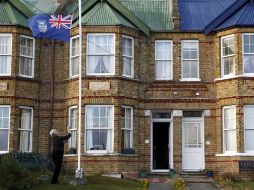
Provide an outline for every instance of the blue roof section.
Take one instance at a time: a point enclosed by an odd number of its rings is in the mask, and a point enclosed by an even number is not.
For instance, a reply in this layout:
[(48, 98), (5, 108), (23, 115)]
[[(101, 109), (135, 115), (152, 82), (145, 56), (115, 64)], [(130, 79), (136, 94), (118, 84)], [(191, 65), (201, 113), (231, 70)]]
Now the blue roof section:
[(221, 30), (226, 28), (235, 27), (253, 26), (254, 26), (254, 3), (248, 2), (240, 9), (229, 18), (222, 23), (221, 25), (217, 26), (215, 30)]
[(230, 5), (239, 0), (178, 0), (179, 4), (179, 12), (181, 20), (180, 21), (180, 30), (185, 31), (203, 31), (206, 25), (207, 25), (214, 19), (219, 15), (225, 11)]

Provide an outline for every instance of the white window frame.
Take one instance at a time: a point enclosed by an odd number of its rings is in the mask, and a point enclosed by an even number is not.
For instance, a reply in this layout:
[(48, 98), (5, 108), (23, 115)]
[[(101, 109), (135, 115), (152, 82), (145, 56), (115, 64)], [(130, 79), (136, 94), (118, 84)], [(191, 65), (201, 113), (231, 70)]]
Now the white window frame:
[[(226, 154), (235, 154), (237, 151), (237, 136), (236, 121), (236, 106), (234, 105), (230, 106), (223, 106), (222, 111), (222, 118), (223, 130), (222, 128), (223, 132), (223, 153)], [(228, 131), (232, 130), (230, 131), (234, 130), (235, 132), (235, 136), (236, 134), (235, 139), (236, 139), (235, 146), (235, 151), (227, 151), (225, 145), (225, 131)], [(232, 129), (225, 129), (225, 109), (234, 109), (234, 128)]]
[[(157, 66), (157, 61), (171, 61), (171, 69), (170, 67), (171, 71), (171, 77), (159, 78), (156, 77), (156, 65), (155, 68), (155, 76), (156, 80), (172, 80), (173, 78), (173, 41), (171, 40), (156, 40), (155, 43), (155, 63)], [(157, 47), (156, 43), (158, 42), (169, 42), (171, 47), (171, 59), (156, 59), (157, 55), (156, 57), (157, 53)]]
[[(123, 106), (121, 107), (125, 110), (124, 121), (124, 128), (122, 128), (123, 132), (126, 131), (130, 131), (130, 140), (129, 138), (130, 142), (130, 149), (133, 148), (133, 107), (129, 106)], [(126, 119), (127, 121), (126, 115), (126, 109), (131, 109), (131, 128), (126, 128), (126, 122), (127, 124)], [(125, 146), (124, 149), (126, 149)]]
[(10, 54), (0, 54), (1, 57), (2, 55), (5, 56), (10, 56), (10, 68), (9, 72), (8, 72), (4, 74), (1, 74), (0, 72), (0, 76), (11, 76), (12, 64), (12, 50), (13, 46), (12, 42), (13, 42), (12, 34), (6, 33), (0, 33), (0, 38), (2, 36), (6, 36), (11, 37), (11, 50)]
[(1, 130), (8, 130), (8, 137), (7, 138), (8, 142), (6, 143), (8, 143), (7, 147), (7, 151), (0, 151), (0, 154), (8, 153), (9, 151), (9, 145), (10, 141), (9, 143), (10, 139), (10, 122), (11, 110), (11, 106), (9, 105), (0, 105), (0, 108), (8, 108), (9, 110), (9, 125), (8, 129), (0, 129)]
[(20, 46), (19, 52), (20, 50), (19, 55), (19, 57), (23, 57), (27, 58), (32, 59), (32, 64), (31, 66), (32, 72), (31, 76), (27, 75), (24, 75), (20, 73), (21, 69), (20, 59), (19, 62), (19, 76), (30, 78), (34, 78), (34, 67), (35, 51), (35, 39), (32, 37), (24, 35), (21, 35), (20, 38), (24, 38), (31, 39), (33, 42), (33, 53), (32, 57), (30, 56), (25, 55), (21, 55), (21, 42), (20, 44), (19, 48)]
[[(221, 37), (221, 77), (224, 78), (229, 78), (233, 76), (235, 76), (235, 63), (236, 65), (235, 60), (235, 44), (234, 47), (234, 54), (229, 55), (225, 56), (223, 56), (223, 40), (233, 38), (233, 42), (234, 40), (234, 34), (230, 35), (229, 35)], [(234, 64), (233, 65), (233, 74), (229, 74), (225, 75), (224, 72), (224, 63), (223, 58), (227, 58), (228, 57), (233, 57)]]
[[(68, 123), (67, 130), (70, 134), (72, 130), (73, 131), (76, 131), (76, 140), (78, 136), (78, 133), (78, 115), (77, 116), (77, 126), (76, 126), (77, 128), (73, 129), (70, 129), (69, 127), (71, 123), (71, 110), (76, 109), (77, 109), (77, 114), (78, 114), (78, 110), (78, 106), (70, 106), (68, 110)], [(72, 145), (71, 143), (71, 138), (68, 142), (68, 148), (75, 148), (70, 146)], [(77, 150), (78, 146), (77, 142), (76, 141), (76, 147), (75, 147)]]
[(254, 77), (254, 72), (252, 73), (245, 73), (244, 68), (245, 67), (244, 62), (244, 56), (247, 55), (253, 55), (254, 57), (254, 52), (252, 53), (244, 53), (244, 36), (247, 35), (254, 36), (254, 33), (243, 33), (242, 36), (242, 55), (243, 69), (243, 75), (252, 76)]
[(246, 143), (247, 145), (246, 141), (245, 136), (246, 138), (246, 130), (253, 130), (254, 132), (254, 128), (252, 129), (246, 129), (246, 122), (245, 111), (246, 113), (245, 109), (248, 108), (253, 108), (254, 111), (254, 105), (245, 105), (244, 108), (244, 147), (245, 153), (249, 153), (254, 154), (254, 149), (252, 150), (247, 150), (246, 147)]
[[(19, 110), (22, 109), (26, 109), (31, 110), (31, 128), (30, 130), (19, 128), (18, 127), (18, 131), (26, 131), (30, 132), (30, 140), (29, 138), (30, 142), (31, 146), (30, 145), (29, 151), (25, 151), (28, 152), (32, 152), (33, 146), (33, 137), (32, 139), (33, 135), (33, 108), (31, 107), (23, 106), (19, 106)], [(20, 141), (19, 144), (19, 149), (21, 152), (20, 147)], [(21, 127), (20, 125), (19, 127)], [(19, 135), (21, 135), (20, 133)]]
[[(75, 78), (79, 76), (79, 73), (75, 75), (71, 74), (73, 73), (72, 68), (72, 63), (73, 65), (72, 60), (74, 58), (78, 58), (80, 56), (80, 52), (78, 55), (72, 56), (72, 50), (73, 40), (78, 38), (78, 40), (80, 40), (79, 37), (79, 35), (77, 35), (70, 38), (70, 51), (69, 66), (69, 78)], [(79, 61), (77, 62), (79, 63)], [(79, 68), (79, 64), (78, 65)], [(79, 43), (78, 44), (79, 46)], [(78, 48), (79, 50), (79, 47)]]
[[(113, 153), (114, 147), (114, 106), (112, 105), (86, 105), (85, 108), (85, 131), (84, 148), (84, 152), (88, 154), (108, 154)], [(113, 115), (112, 122), (112, 128), (107, 128), (107, 130), (111, 130), (112, 142), (111, 140), (112, 145), (111, 150), (107, 151), (109, 150), (88, 150), (86, 149), (87, 141), (86, 143), (87, 130), (91, 129), (93, 130), (100, 129), (102, 128), (87, 128), (86, 123), (87, 123), (86, 118), (87, 108), (89, 108), (90, 107), (111, 107), (112, 109), (112, 117)]]
[[(181, 77), (180, 81), (201, 81), (200, 77), (199, 58), (199, 40), (182, 40), (181, 43)], [(184, 78), (183, 75), (183, 71), (184, 61), (197, 61), (197, 78)], [(183, 59), (183, 45), (185, 42), (196, 43), (197, 43), (197, 59)]]
[[(89, 76), (111, 76), (115, 75), (115, 34), (113, 33), (88, 33), (87, 36), (87, 46), (86, 61), (87, 59), (86, 64), (87, 62), (86, 69), (86, 75)], [(113, 36), (113, 54), (110, 56), (113, 56), (113, 61), (112, 66), (113, 70), (112, 73), (89, 73), (88, 70), (88, 63), (89, 65), (88, 58), (89, 56), (88, 51), (88, 42), (89, 44), (88, 40), (89, 36), (108, 36), (111, 35)]]
[[(132, 56), (124, 55), (123, 52), (123, 46), (122, 49), (122, 60), (124, 56), (125, 57), (132, 59), (131, 60), (131, 75), (127, 75), (123, 73), (123, 64), (122, 65), (122, 76), (130, 78), (134, 78), (134, 38), (126, 35), (123, 35), (122, 38), (124, 38), (131, 39), (132, 41)], [(123, 63), (123, 59), (122, 62)]]

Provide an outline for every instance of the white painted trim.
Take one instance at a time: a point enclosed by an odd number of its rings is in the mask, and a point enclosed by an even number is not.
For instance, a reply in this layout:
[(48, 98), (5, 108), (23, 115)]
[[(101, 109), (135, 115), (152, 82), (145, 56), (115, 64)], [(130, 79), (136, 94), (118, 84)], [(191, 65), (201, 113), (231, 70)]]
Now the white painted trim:
[[(201, 81), (200, 76), (199, 60), (199, 40), (182, 40), (181, 43), (181, 77), (180, 81)], [(183, 75), (183, 61), (184, 61), (186, 60), (183, 60), (183, 43), (184, 43), (187, 42), (193, 43), (193, 42), (197, 43), (197, 59), (188, 59), (187, 61), (197, 61), (197, 78), (184, 78)]]
[(225, 142), (224, 127), (224, 110), (226, 109), (233, 108), (234, 110), (234, 128), (235, 126), (234, 130), (236, 131), (236, 106), (234, 105), (230, 105), (232, 106), (223, 106), (222, 109), (222, 130), (223, 140), (222, 138), (223, 142), (223, 153), (226, 154), (235, 154), (237, 151), (237, 133), (236, 136), (236, 151), (226, 151), (225, 148)]
[(69, 78), (76, 78), (80, 75), (79, 74), (75, 75), (72, 75), (72, 63), (71, 59), (80, 56), (78, 55), (72, 56), (72, 50), (73, 40), (80, 37), (78, 36), (80, 35), (77, 35), (70, 38), (70, 43), (69, 50), (70, 48), (69, 53), (70, 51), (69, 59)]
[[(98, 154), (101, 155), (106, 154), (106, 155), (110, 154), (114, 152), (114, 121), (115, 117), (114, 112), (114, 105), (86, 105), (85, 108), (85, 112), (84, 116), (85, 116), (84, 132), (85, 130), (84, 135), (84, 153), (92, 155), (94, 154)], [(110, 151), (104, 150), (86, 150), (86, 136), (87, 132), (85, 131), (87, 131), (86, 124), (86, 111), (87, 107), (112, 107), (112, 117), (113, 115), (112, 122), (112, 128), (107, 128), (107, 130), (111, 130), (112, 132), (112, 149)], [(96, 128), (91, 128), (94, 129), (98, 129)], [(100, 127), (99, 129), (101, 129)]]
[(153, 119), (151, 114), (150, 120), (151, 118), (150, 129), (150, 162), (150, 171), (156, 173), (165, 172), (169, 172), (169, 169), (162, 170), (164, 169), (154, 170), (153, 167), (153, 123), (159, 122), (164, 123), (169, 123), (169, 142), (167, 143), (170, 143), (170, 154), (169, 159), (170, 169), (172, 169), (174, 168), (173, 159), (173, 148), (174, 150), (173, 141), (173, 121), (172, 116), (171, 114), (171, 118), (165, 119)]
[(232, 79), (244, 77), (247, 78), (254, 78), (254, 75), (231, 75), (229, 76), (220, 78), (216, 78), (214, 81), (214, 82), (218, 81), (222, 81), (228, 79)]
[(20, 41), (19, 48), (19, 57), (24, 57), (33, 59), (32, 60), (32, 72), (31, 76), (26, 75), (22, 75), (20, 72), (21, 68), (20, 61), (19, 59), (19, 76), (29, 78), (34, 78), (34, 73), (35, 63), (34, 65), (35, 61), (35, 38), (31, 37), (32, 36), (20, 35), (20, 39), (23, 38), (31, 39), (33, 42), (33, 55), (32, 57), (24, 55), (22, 55), (20, 54), (21, 50), (21, 43)]
[(122, 50), (122, 76), (129, 78), (134, 78), (134, 72), (135, 68), (134, 70), (135, 65), (134, 60), (135, 57), (134, 52), (135, 52), (134, 49), (135, 45), (134, 47), (134, 38), (126, 35), (122, 35), (122, 38), (127, 38), (132, 40), (132, 57), (128, 57), (131, 58), (131, 75), (127, 75), (123, 74), (123, 57), (127, 57), (128, 56), (124, 56), (123, 53), (123, 47)]
[(244, 53), (244, 36), (247, 35), (254, 36), (254, 33), (242, 33), (242, 64), (243, 62), (242, 67), (242, 71), (243, 75), (254, 76), (254, 73), (245, 73), (244, 70), (244, 55), (253, 55), (254, 57), (254, 52), (252, 53)]
[[(202, 165), (202, 169), (205, 169), (205, 135), (204, 137), (205, 131), (205, 125), (204, 118), (205, 120), (204, 114), (203, 112), (201, 117), (182, 117), (182, 128), (181, 126), (182, 132), (182, 156), (184, 152), (183, 150), (184, 148), (183, 138), (184, 140), (184, 132), (183, 134), (184, 128), (183, 130), (184, 126), (184, 122), (193, 123), (201, 123), (201, 129), (202, 151), (203, 155), (202, 153), (202, 158), (203, 162)], [(183, 169), (183, 158), (182, 160), (182, 170), (185, 171), (195, 171), (193, 170), (189, 170)], [(200, 171), (200, 169), (196, 169), (198, 170), (194, 170), (196, 171)]]
[[(125, 128), (121, 128), (121, 130), (124, 130), (131, 131), (130, 134), (130, 148), (133, 148), (133, 138), (134, 134), (133, 136), (134, 131), (133, 124), (133, 107), (129, 106), (128, 106), (122, 105), (124, 106), (120, 106), (125, 109), (125, 117), (126, 115), (126, 108), (127, 108), (131, 109), (131, 129), (127, 128), (123, 127)], [(126, 123), (126, 116), (125, 118), (125, 125)]]
[[(26, 109), (31, 110), (31, 128), (30, 130), (18, 128), (20, 129), (17, 130), (22, 131), (29, 131), (31, 132), (30, 139), (31, 146), (29, 151), (27, 152), (32, 152), (33, 150), (33, 118), (34, 120), (33, 113), (33, 107), (25, 106), (19, 106), (19, 109)], [(20, 144), (18, 145), (20, 146)], [(19, 148), (20, 151), (20, 147)]]
[[(115, 52), (116, 47), (114, 46), (116, 45), (115, 42), (115, 33), (87, 33), (86, 46), (87, 44), (86, 53), (86, 75), (89, 76), (114, 76), (115, 74), (115, 61), (116, 57)], [(88, 55), (89, 57), (88, 52), (88, 42), (89, 44), (88, 37), (91, 36), (113, 36), (113, 55), (111, 56), (114, 56), (112, 66), (113, 70), (112, 73), (88, 73)]]
[(223, 154), (215, 154), (216, 157), (228, 157), (239, 156), (254, 157), (254, 153), (225, 153)]
[(4, 74), (1, 74), (0, 72), (0, 76), (11, 76), (12, 66), (12, 58), (13, 54), (12, 56), (13, 46), (13, 38), (11, 33), (0, 33), (0, 37), (3, 36), (7, 37), (5, 36), (11, 37), (11, 43), (10, 41), (11, 45), (11, 50), (10, 54), (3, 54), (9, 56), (10, 56), (10, 69), (8, 73)]
[[(156, 40), (155, 43), (155, 79), (158, 80), (173, 80), (173, 41), (171, 40)], [(159, 42), (168, 42), (170, 43), (171, 59), (166, 60), (162, 59), (164, 60), (157, 60), (156, 57), (157, 47), (156, 43)], [(171, 66), (170, 70), (171, 68), (171, 74), (170, 72), (171, 77), (163, 78), (157, 78), (156, 75), (156, 67), (157, 61), (169, 61), (171, 62)]]
[(11, 118), (10, 120), (11, 114), (11, 106), (9, 105), (0, 105), (0, 108), (7, 108), (5, 107), (9, 108), (9, 128), (4, 129), (6, 128), (2, 129), (3, 130), (8, 130), (8, 135), (7, 139), (8, 143), (7, 147), (7, 151), (0, 151), (0, 154), (8, 153), (9, 152), (9, 148), (10, 142), (9, 143), (10, 139), (10, 122)]
[[(233, 54), (229, 56), (225, 56), (223, 57), (223, 43), (222, 43), (224, 39), (228, 39), (233, 38), (233, 40), (235, 43), (234, 34), (230, 34), (232, 35), (229, 35), (221, 37), (221, 47), (220, 45), (221, 53), (221, 77), (223, 78), (227, 78), (233, 76), (235, 76), (235, 64), (236, 66), (235, 59), (235, 44), (234, 47), (234, 54)], [(232, 74), (224, 75), (224, 65), (223, 58), (228, 57), (229, 57), (232, 56), (233, 56), (234, 60), (233, 58), (234, 64), (233, 69), (234, 67), (234, 73)]]

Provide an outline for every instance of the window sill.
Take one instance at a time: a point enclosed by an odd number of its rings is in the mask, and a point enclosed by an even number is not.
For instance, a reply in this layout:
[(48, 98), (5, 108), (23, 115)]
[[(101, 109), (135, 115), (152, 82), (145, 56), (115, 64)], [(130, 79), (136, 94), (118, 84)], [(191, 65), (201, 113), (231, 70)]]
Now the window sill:
[(254, 74), (252, 75), (248, 74), (244, 74), (242, 75), (233, 75), (225, 77), (217, 78), (214, 80), (214, 82), (219, 81), (231, 79), (239, 78), (243, 77), (250, 78), (254, 78)]
[(226, 157), (241, 156), (252, 156), (250, 157), (254, 156), (254, 153), (225, 153), (221, 154), (217, 154), (214, 156), (221, 157)]
[[(113, 153), (108, 153), (102, 154), (102, 153), (100, 154), (96, 153), (98, 154), (92, 153), (82, 153), (81, 156), (93, 157), (97, 156), (95, 157), (99, 156), (97, 157), (102, 156), (115, 156), (130, 157), (136, 157), (139, 155), (137, 154), (129, 154)], [(77, 154), (64, 154), (64, 157), (76, 157), (79, 155)]]
[(201, 81), (201, 79), (197, 78), (195, 79), (180, 79), (180, 82), (196, 82)]

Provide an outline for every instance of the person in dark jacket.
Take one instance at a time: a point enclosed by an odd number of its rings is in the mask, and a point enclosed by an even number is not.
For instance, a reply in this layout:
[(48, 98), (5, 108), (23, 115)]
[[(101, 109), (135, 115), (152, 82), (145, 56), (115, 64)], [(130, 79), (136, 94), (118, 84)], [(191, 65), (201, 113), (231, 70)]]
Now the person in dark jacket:
[(64, 151), (64, 144), (71, 136), (70, 132), (68, 135), (64, 136), (59, 136), (59, 134), (57, 130), (56, 129), (52, 129), (50, 132), (50, 136), (52, 137), (53, 141), (53, 150), (52, 155), (53, 161), (55, 165), (53, 176), (51, 182), (52, 184), (56, 184), (58, 182), (58, 178), (60, 173), (62, 162)]

